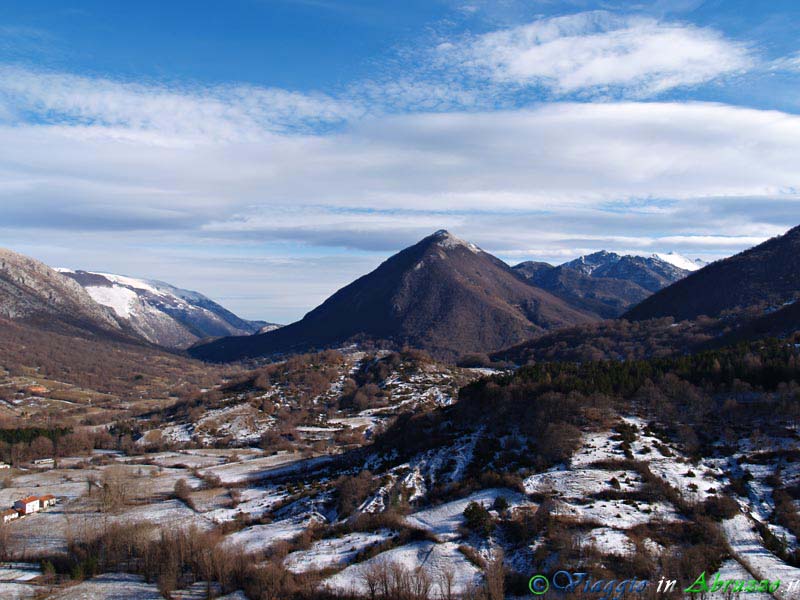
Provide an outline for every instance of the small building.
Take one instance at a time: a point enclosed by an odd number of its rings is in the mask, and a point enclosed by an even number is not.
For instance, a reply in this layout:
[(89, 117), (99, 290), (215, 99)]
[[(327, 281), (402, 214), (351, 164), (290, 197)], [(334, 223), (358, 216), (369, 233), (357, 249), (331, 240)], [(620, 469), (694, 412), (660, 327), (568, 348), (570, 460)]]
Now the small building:
[(0, 470), (5, 469), (9, 469), (10, 467), (10, 465), (6, 463), (2, 462), (0, 462)]
[(31, 496), (21, 499), (14, 503), (14, 508), (22, 515), (28, 515), (39, 511), (41, 507), (39, 497)]
[(40, 459), (36, 459), (33, 461), (33, 465), (38, 466), (49, 466), (54, 465), (55, 461), (53, 458), (42, 458)]
[(28, 394), (38, 396), (48, 393), (48, 388), (40, 385), (30, 385), (25, 390)]
[(55, 497), (52, 495), (47, 494), (39, 497), (40, 505), (42, 510), (50, 507), (55, 505), (57, 501)]
[(5, 524), (18, 518), (19, 514), (17, 510), (12, 509), (8, 509), (1, 512), (0, 514), (0, 518), (3, 524)]

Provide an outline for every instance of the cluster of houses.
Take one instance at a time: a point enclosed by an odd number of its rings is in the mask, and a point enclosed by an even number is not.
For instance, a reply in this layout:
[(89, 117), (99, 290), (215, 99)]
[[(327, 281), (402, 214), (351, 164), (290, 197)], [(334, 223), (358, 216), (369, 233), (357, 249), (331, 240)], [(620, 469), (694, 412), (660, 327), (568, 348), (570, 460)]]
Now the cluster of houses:
[(30, 496), (22, 499), (15, 502), (13, 508), (2, 511), (0, 515), (3, 524), (25, 516), (48, 508), (55, 505), (57, 501), (53, 495), (48, 494), (41, 496)]

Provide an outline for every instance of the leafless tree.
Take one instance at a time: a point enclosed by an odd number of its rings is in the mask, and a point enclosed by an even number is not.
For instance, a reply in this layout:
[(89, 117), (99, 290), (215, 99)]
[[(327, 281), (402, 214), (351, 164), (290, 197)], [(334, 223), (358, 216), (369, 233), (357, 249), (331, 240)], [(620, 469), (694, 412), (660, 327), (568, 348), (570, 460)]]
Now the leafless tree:
[(495, 554), (492, 560), (488, 562), (485, 571), (485, 581), (488, 600), (503, 600), (505, 591), (505, 576), (504, 557), (502, 551), (498, 549)]
[(451, 569), (446, 568), (439, 571), (437, 578), (437, 585), (441, 600), (455, 600), (455, 572)]

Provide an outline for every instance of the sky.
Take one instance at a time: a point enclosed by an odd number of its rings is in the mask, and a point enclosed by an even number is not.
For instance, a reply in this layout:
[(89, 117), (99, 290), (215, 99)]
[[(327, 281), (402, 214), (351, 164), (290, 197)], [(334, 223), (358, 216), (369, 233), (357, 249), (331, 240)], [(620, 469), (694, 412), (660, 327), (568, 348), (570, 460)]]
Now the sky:
[(297, 318), (395, 252), (442, 227), (511, 263), (534, 259), (558, 263), (601, 249), (640, 254), (672, 251), (709, 260), (728, 256), (800, 224), (800, 6), (797, 2), (553, 0), (207, 0), (139, 1), (4, 0), (0, 9), (0, 244), (57, 266), (153, 278), (203, 292), (244, 317), (286, 323)]

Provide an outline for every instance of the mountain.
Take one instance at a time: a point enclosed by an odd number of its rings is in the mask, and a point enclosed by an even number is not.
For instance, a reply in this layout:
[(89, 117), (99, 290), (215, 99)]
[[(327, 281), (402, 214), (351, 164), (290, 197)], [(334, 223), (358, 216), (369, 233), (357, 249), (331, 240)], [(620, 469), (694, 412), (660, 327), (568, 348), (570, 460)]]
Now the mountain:
[(688, 267), (699, 268), (697, 263), (674, 253), (648, 256), (620, 255), (612, 252), (600, 251), (557, 266), (539, 262), (525, 262), (515, 266), (514, 270), (533, 284), (551, 292), (570, 304), (601, 318), (612, 318), (620, 316), (626, 309), (640, 302), (652, 294), (688, 275), (691, 270), (675, 266), (681, 264)]
[(779, 307), (800, 297), (800, 227), (796, 227), (782, 236), (776, 237), (730, 258), (712, 263), (640, 303), (624, 315), (628, 320), (641, 320), (672, 315), (678, 320), (693, 319), (701, 315), (715, 317), (725, 311), (740, 310), (757, 306), (768, 308)]
[(221, 361), (337, 346), (356, 340), (385, 340), (396, 346), (408, 345), (428, 350), (439, 356), (453, 357), (468, 352), (487, 352), (503, 348), (550, 329), (593, 320), (594, 316), (573, 307), (546, 291), (527, 283), (502, 261), (442, 230), (389, 258), (376, 269), (340, 290), (298, 322), (274, 331), (249, 337), (230, 337), (195, 346), (189, 352), (203, 359)]
[(81, 333), (93, 336), (106, 335), (123, 338), (129, 334), (109, 308), (98, 305), (80, 285), (39, 261), (5, 249), (0, 249), (0, 318), (30, 324), (50, 330)]
[(655, 258), (673, 265), (681, 269), (692, 272), (700, 269), (709, 264), (701, 259), (690, 259), (674, 252), (670, 252), (668, 253), (655, 253), (651, 255), (651, 258)]
[(94, 301), (112, 310), (119, 320), (129, 325), (131, 329), (148, 341), (169, 348), (186, 348), (204, 338), (234, 335), (248, 335), (273, 325), (258, 321), (246, 321), (200, 293), (178, 288), (159, 281), (138, 279), (112, 274), (60, 269), (61, 273), (81, 285)]

